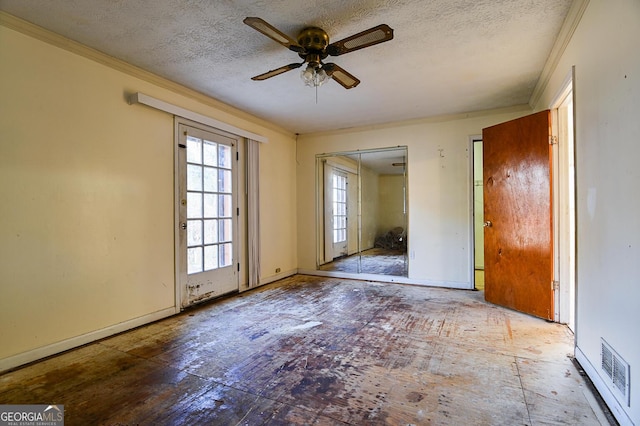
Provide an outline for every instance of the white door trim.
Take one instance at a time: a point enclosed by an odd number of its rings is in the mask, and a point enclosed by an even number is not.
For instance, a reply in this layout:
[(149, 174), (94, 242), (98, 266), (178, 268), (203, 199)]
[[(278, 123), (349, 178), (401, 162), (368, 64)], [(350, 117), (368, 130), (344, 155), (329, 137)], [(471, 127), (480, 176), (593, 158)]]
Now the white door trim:
[[(569, 96), (573, 96), (574, 69), (572, 68), (563, 81), (550, 105), (552, 113), (553, 159), (553, 173), (556, 177), (554, 181), (552, 206), (553, 204), (554, 263), (553, 280), (559, 284), (554, 287), (554, 321), (567, 324), (575, 333), (575, 268), (573, 272), (573, 280), (569, 270), (576, 260), (576, 254), (570, 252), (570, 238), (569, 234), (571, 223), (561, 215), (570, 196), (575, 197), (575, 179), (572, 190), (561, 185), (569, 183), (569, 156), (575, 156), (575, 132), (571, 129), (561, 129), (559, 110), (564, 105)], [(567, 145), (567, 137), (573, 137), (572, 150)], [(575, 111), (570, 122), (574, 123)], [(575, 227), (575, 215), (572, 222)], [(564, 193), (569, 189), (569, 194)]]

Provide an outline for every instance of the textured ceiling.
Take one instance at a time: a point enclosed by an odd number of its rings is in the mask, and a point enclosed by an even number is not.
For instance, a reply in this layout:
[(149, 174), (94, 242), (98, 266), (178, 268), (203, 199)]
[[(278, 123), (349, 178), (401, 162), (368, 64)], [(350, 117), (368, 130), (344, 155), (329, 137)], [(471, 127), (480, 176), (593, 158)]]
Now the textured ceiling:
[[(306, 133), (519, 105), (528, 102), (570, 6), (571, 0), (381, 0), (356, 1), (334, 0), (299, 1), (295, 0), (56, 0), (0, 0), (0, 9), (76, 41), (198, 91), (297, 133)], [(332, 80), (316, 91), (303, 85), (297, 69), (261, 82), (250, 77), (299, 60), (297, 55), (241, 22), (247, 16), (258, 16), (294, 38), (304, 26), (321, 26), (334, 42), (384, 22), (394, 29), (394, 40), (330, 59), (360, 79), (361, 85), (347, 91)]]

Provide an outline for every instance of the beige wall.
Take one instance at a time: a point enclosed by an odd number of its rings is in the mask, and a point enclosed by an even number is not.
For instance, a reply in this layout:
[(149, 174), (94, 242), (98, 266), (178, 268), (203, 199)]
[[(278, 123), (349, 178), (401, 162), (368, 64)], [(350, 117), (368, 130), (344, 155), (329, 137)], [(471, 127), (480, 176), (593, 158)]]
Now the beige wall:
[(380, 200), (378, 210), (379, 208), (376, 236), (382, 236), (394, 228), (399, 227), (406, 228), (405, 222), (404, 205), (404, 175), (380, 175), (378, 179), (379, 183), (379, 191), (378, 196)]
[[(640, 319), (638, 304), (640, 297), (640, 201), (638, 186), (640, 182), (640, 142), (640, 2), (636, 0), (591, 0), (571, 40), (552, 75), (549, 83), (536, 106), (536, 111), (549, 108), (567, 76), (575, 65), (575, 118), (577, 217), (577, 302), (576, 342), (579, 359), (622, 424), (629, 421), (640, 424), (640, 394), (636, 391), (640, 380), (640, 341), (637, 330)], [(631, 405), (617, 404), (600, 368), (600, 345), (602, 337), (631, 365)]]
[(461, 288), (471, 288), (472, 255), (471, 251), (471, 196), (472, 184), (469, 136), (480, 134), (483, 128), (524, 115), (529, 112), (528, 107), (506, 111), (494, 111), (475, 115), (437, 118), (372, 128), (355, 129), (339, 132), (301, 135), (298, 140), (297, 194), (298, 202), (298, 264), (301, 269), (315, 269), (316, 244), (314, 200), (315, 194), (315, 155), (326, 152), (339, 152), (407, 145), (408, 149), (408, 207), (409, 277), (414, 283)]
[(361, 250), (366, 250), (374, 247), (375, 239), (377, 235), (377, 226), (379, 219), (380, 206), (379, 187), (379, 182), (378, 175), (373, 171), (367, 167), (361, 166), (361, 203), (360, 212), (361, 216), (360, 220), (361, 226)]
[(92, 339), (113, 330), (174, 313), (174, 183), (173, 116), (141, 105), (128, 105), (126, 95), (139, 91), (269, 138), (269, 143), (260, 145), (261, 165), (262, 278), (268, 280), (277, 268), (295, 272), (297, 266), (296, 247), (295, 137), (231, 111), (188, 97), (0, 25), (0, 192), (3, 196), (0, 211), (0, 370)]

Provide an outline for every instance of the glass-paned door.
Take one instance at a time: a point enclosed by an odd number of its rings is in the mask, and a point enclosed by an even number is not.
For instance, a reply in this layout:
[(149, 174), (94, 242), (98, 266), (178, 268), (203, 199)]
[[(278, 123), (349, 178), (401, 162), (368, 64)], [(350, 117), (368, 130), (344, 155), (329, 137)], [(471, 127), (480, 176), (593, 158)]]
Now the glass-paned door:
[(343, 172), (335, 170), (332, 177), (332, 212), (333, 218), (332, 222), (333, 238), (333, 258), (339, 257), (347, 254), (347, 231), (347, 175)]
[(179, 129), (179, 198), (180, 254), (179, 258), (182, 287), (182, 306), (230, 292), (238, 289), (238, 281), (235, 238), (237, 226), (236, 201), (236, 140), (227, 136), (180, 124)]

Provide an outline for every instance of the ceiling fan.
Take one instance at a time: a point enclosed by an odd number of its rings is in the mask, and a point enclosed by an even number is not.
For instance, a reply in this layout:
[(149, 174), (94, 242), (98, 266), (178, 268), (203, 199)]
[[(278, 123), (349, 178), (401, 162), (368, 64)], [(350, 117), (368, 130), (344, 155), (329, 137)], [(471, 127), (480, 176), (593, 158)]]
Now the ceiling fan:
[(308, 64), (306, 68), (302, 71), (301, 76), (307, 85), (317, 87), (332, 78), (345, 88), (350, 89), (358, 85), (361, 81), (336, 64), (321, 62), (328, 56), (337, 56), (348, 53), (393, 39), (393, 29), (386, 24), (382, 24), (333, 43), (329, 43), (329, 37), (325, 31), (317, 27), (306, 27), (297, 35), (297, 41), (277, 29), (259, 17), (248, 17), (243, 20), (244, 23), (296, 53), (303, 59), (303, 63), (292, 63), (256, 76), (251, 79), (258, 81), (267, 79)]

